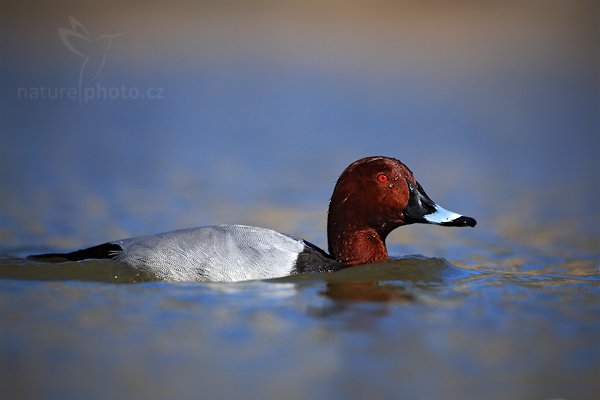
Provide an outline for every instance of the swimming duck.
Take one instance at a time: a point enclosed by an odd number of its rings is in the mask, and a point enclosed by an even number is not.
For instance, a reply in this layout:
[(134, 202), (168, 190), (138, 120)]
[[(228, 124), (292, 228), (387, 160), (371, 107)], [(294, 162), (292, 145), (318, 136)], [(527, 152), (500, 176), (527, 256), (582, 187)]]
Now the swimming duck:
[(329, 253), (302, 239), (265, 228), (240, 225), (218, 225), (190, 228), (152, 235), (113, 241), (73, 252), (32, 255), (33, 259), (54, 259), (78, 261), (88, 259), (113, 259), (127, 264), (138, 271), (151, 274), (160, 279), (172, 281), (201, 281), (224, 282), (274, 278), (303, 273), (334, 271), (357, 265), (385, 260), (388, 256), (385, 240), (389, 233), (400, 226), (419, 223), (461, 227), (477, 225), (475, 219), (446, 210), (431, 200), (406, 165), (394, 158), (378, 156), (363, 158), (351, 163), (338, 178), (329, 203), (327, 230)]

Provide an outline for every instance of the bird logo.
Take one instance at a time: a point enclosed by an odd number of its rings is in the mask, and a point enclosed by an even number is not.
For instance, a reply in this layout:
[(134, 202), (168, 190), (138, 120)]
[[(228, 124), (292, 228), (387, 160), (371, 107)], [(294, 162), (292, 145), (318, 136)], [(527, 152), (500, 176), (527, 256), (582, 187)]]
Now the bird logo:
[(58, 32), (62, 42), (71, 52), (83, 58), (79, 76), (79, 88), (81, 92), (82, 82), (90, 82), (96, 80), (100, 74), (106, 62), (107, 55), (115, 38), (122, 36), (130, 32), (130, 31), (113, 34), (106, 34), (93, 38), (83, 24), (73, 17), (69, 15), (70, 28), (58, 28)]

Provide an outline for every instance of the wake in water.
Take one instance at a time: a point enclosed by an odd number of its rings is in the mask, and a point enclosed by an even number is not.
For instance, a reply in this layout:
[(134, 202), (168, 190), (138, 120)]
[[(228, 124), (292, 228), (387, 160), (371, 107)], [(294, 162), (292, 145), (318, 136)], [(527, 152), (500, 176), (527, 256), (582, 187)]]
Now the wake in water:
[(15, 257), (3, 253), (0, 257), (0, 278), (9, 279), (53, 281), (69, 280), (90, 281), (124, 283), (135, 283), (159, 280), (154, 276), (135, 270), (126, 264), (112, 260), (65, 261), (61, 262), (45, 261)]

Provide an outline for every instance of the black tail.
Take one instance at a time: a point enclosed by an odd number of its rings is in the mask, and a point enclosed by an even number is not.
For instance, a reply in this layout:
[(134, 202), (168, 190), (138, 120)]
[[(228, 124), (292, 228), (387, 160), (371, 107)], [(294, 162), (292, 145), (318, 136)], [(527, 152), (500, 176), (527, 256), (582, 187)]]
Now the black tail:
[(121, 246), (113, 243), (105, 243), (103, 244), (80, 250), (68, 253), (53, 253), (34, 255), (27, 256), (28, 259), (55, 261), (78, 261), (88, 259), (115, 259), (116, 257), (122, 250)]

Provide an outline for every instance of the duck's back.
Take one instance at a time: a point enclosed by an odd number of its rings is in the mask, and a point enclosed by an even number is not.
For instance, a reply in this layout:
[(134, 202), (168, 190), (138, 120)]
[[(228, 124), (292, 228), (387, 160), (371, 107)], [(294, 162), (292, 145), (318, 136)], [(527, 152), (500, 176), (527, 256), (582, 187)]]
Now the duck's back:
[(269, 229), (239, 225), (217, 225), (179, 230), (160, 234), (112, 242), (121, 248), (115, 258), (137, 269), (151, 273), (162, 279), (177, 281), (235, 281), (273, 278), (287, 276), (297, 272), (325, 271), (339, 268), (339, 264), (327, 256), (324, 252), (307, 242)]

